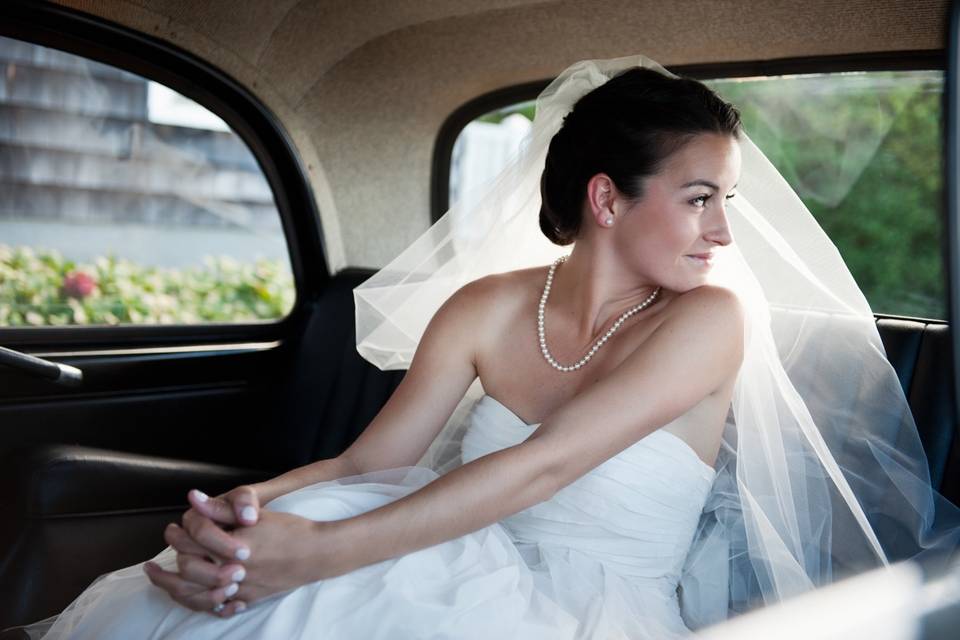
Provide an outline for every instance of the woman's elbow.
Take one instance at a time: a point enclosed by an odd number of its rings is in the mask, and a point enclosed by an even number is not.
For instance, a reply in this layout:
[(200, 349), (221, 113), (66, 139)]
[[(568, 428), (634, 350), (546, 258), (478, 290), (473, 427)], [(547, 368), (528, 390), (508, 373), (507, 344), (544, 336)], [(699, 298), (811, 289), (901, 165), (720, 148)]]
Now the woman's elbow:
[(345, 451), (335, 458), (341, 467), (341, 473), (344, 474), (340, 477), (345, 477), (364, 474), (374, 470), (366, 468), (366, 466), (361, 464), (352, 456), (351, 456), (349, 451)]
[(524, 467), (528, 470), (524, 482), (534, 504), (551, 499), (564, 486), (569, 483), (563, 462), (556, 456), (552, 455), (548, 444), (539, 442), (534, 438), (530, 438), (517, 447), (524, 457)]

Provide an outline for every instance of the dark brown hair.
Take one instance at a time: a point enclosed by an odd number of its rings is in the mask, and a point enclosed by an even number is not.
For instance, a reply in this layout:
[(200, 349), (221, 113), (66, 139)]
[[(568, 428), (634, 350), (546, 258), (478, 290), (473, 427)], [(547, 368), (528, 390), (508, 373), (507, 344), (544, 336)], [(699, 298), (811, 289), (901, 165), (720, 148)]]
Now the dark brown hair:
[(631, 199), (642, 198), (644, 179), (659, 172), (665, 160), (698, 133), (715, 133), (739, 137), (741, 126), (739, 111), (700, 82), (689, 78), (673, 78), (648, 68), (633, 68), (619, 74), (578, 100), (549, 145), (540, 186), (542, 201), (539, 222), (541, 230), (556, 245), (572, 244), (579, 232), (587, 182), (598, 173), (606, 173), (621, 192)]

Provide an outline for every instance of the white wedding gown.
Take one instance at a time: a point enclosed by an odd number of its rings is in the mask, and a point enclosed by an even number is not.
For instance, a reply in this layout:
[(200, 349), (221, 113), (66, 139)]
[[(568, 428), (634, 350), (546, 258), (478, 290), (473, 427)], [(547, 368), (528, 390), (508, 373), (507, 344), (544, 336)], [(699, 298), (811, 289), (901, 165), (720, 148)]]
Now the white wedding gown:
[[(319, 581), (251, 605), (246, 611), (226, 620), (182, 608), (148, 581), (139, 564), (102, 576), (59, 616), (46, 638), (172, 638), (207, 639), (211, 638), (436, 639), (479, 639), (650, 638), (659, 640), (690, 634), (680, 616), (676, 585), (716, 472), (681, 439), (661, 428), (556, 493), (554, 497), (468, 535), (329, 579)], [(407, 467), (314, 484), (276, 499), (265, 507), (318, 520), (335, 520), (359, 514), (398, 499), (438, 477), (424, 467)], [(490, 395), (483, 395), (470, 409), (462, 449), (464, 463), (526, 439), (538, 425), (528, 425)], [(176, 568), (170, 547), (153, 559), (166, 568)]]

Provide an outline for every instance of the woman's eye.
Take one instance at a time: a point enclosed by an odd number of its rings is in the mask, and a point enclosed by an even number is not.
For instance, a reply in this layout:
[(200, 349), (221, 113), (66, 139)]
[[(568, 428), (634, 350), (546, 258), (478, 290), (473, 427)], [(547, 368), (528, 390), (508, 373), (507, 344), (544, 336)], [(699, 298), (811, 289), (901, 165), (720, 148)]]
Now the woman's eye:
[(699, 207), (701, 206), (705, 206), (706, 201), (712, 196), (710, 195), (702, 195), (697, 197), (689, 202), (694, 205)]
[(737, 195), (734, 193), (726, 196), (726, 199), (729, 200), (735, 197)]

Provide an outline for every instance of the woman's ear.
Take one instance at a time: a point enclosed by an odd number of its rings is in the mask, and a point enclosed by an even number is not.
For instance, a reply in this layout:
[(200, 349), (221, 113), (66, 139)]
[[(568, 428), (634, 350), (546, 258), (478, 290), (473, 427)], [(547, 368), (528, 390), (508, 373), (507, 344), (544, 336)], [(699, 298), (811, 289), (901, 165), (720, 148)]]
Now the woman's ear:
[(600, 226), (609, 227), (613, 225), (614, 220), (613, 203), (617, 196), (618, 192), (612, 180), (607, 174), (598, 173), (588, 181), (586, 192), (589, 212)]

